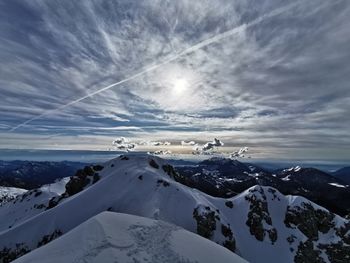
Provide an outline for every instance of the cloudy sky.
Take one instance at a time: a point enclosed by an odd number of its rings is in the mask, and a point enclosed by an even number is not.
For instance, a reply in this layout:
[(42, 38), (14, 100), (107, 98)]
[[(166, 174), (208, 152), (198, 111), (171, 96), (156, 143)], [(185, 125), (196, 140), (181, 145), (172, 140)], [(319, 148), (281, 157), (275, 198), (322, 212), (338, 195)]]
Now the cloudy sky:
[(0, 2), (0, 148), (93, 149), (108, 149), (114, 138), (122, 136), (136, 140), (165, 140), (179, 145), (181, 140), (193, 140), (204, 143), (217, 137), (229, 147), (249, 146), (257, 156), (333, 159), (350, 159), (350, 0), (311, 0), (307, 1), (257, 0), (134, 0), (79, 0), (75, 1), (67, 0), (12, 0)]

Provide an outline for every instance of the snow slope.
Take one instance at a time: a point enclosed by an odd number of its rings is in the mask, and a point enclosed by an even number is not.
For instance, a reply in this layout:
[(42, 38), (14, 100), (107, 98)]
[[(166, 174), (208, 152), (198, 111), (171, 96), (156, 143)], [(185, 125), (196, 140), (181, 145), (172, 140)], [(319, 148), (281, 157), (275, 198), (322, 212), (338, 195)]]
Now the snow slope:
[(41, 188), (27, 191), (22, 189), (16, 188), (11, 192), (14, 197), (0, 207), (0, 233), (5, 230), (9, 229), (15, 226), (20, 224), (26, 220), (34, 216), (39, 214), (45, 210), (50, 199), (58, 196), (65, 192), (65, 185), (69, 180), (69, 176), (68, 178), (64, 178), (52, 184), (42, 186)]
[[(165, 161), (155, 156), (133, 154), (129, 154), (112, 160), (104, 164), (104, 168), (98, 173), (100, 179), (94, 183), (90, 183), (81, 191), (69, 197), (65, 193), (62, 200), (57, 206), (41, 212), (0, 233), (0, 259), (2, 248), (4, 258), (11, 253), (19, 256), (42, 245), (62, 234), (66, 233), (90, 218), (104, 211), (111, 211), (141, 216), (168, 222), (205, 237), (226, 247), (251, 262), (307, 262), (310, 251), (314, 251), (312, 261), (321, 257), (325, 260), (320, 262), (331, 262), (326, 258), (335, 256), (328, 254), (330, 244), (336, 244), (339, 252), (346, 254), (349, 248), (350, 232), (350, 224), (345, 220), (312, 203), (308, 200), (300, 197), (284, 196), (273, 188), (254, 186), (241, 194), (230, 199), (214, 198), (194, 189), (185, 186), (179, 183), (175, 173)], [(335, 257), (347, 260), (341, 253)]]
[(77, 262), (96, 263), (120, 262), (127, 263), (141, 262), (164, 263), (189, 263), (193, 262), (210, 263), (216, 262), (229, 263), (242, 263), (247, 262), (221, 246), (201, 237), (176, 226), (163, 222), (135, 216), (110, 212), (105, 212), (93, 217), (66, 234), (45, 246), (35, 250), (15, 261), (17, 263), (34, 263), (38, 262), (45, 263)]

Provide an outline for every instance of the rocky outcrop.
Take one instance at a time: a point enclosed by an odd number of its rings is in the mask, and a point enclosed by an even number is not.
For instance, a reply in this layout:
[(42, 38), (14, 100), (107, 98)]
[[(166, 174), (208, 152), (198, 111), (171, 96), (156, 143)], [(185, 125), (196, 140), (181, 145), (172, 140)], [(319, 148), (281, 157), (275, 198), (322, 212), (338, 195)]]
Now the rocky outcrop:
[[(261, 187), (256, 187), (249, 190), (249, 194), (245, 198), (250, 204), (250, 209), (248, 213), (248, 217), (246, 223), (249, 228), (251, 234), (254, 235), (256, 239), (260, 241), (264, 241), (264, 240), (267, 235), (272, 243), (276, 242), (278, 237), (277, 235), (277, 231), (272, 225), (272, 220), (269, 214), (268, 207), (267, 198), (264, 189)], [(264, 227), (264, 225), (271, 226), (268, 228)]]
[(202, 236), (209, 239), (213, 236), (213, 233), (216, 229), (216, 222), (219, 218), (219, 216), (207, 206), (204, 211), (200, 211), (202, 207), (198, 207), (194, 209), (193, 214), (194, 219), (197, 221), (197, 233)]
[(47, 206), (47, 209), (50, 209), (56, 206), (63, 200), (80, 192), (85, 189), (88, 185), (93, 184), (94, 184), (100, 180), (100, 175), (97, 173), (103, 169), (103, 166), (99, 165), (95, 165), (93, 166), (86, 166), (82, 169), (78, 170), (75, 175), (71, 177), (67, 184), (65, 186), (65, 192), (59, 196), (51, 198)]
[(226, 206), (232, 209), (233, 207), (234, 206), (232, 201), (226, 201), (225, 204)]
[(25, 254), (29, 252), (30, 252), (29, 248), (25, 245), (23, 243), (20, 243), (16, 244), (15, 248), (6, 248), (6, 247), (1, 250), (0, 251), (0, 259), (2, 263), (8, 263)]
[(309, 240), (305, 242), (300, 242), (294, 259), (295, 263), (325, 263), (325, 262), (321, 256), (321, 251), (315, 249), (312, 241)]
[(159, 169), (159, 165), (157, 164), (155, 160), (151, 159), (149, 162), (149, 165), (154, 168), (157, 169)]
[[(350, 262), (350, 248), (349, 244), (350, 238), (350, 223), (346, 222), (341, 226), (336, 226), (335, 221), (335, 215), (327, 210), (316, 208), (310, 203), (303, 202), (298, 206), (288, 207), (284, 222), (288, 228), (297, 229), (304, 234), (307, 240), (299, 243), (294, 260), (298, 263), (310, 262), (315, 263), (323, 263), (325, 262), (321, 255), (323, 252), (327, 256), (330, 262)], [(339, 237), (341, 241), (334, 243), (329, 243), (325, 244), (320, 241), (320, 235), (330, 233), (328, 232), (333, 231)], [(292, 243), (295, 240), (291, 238), (287, 241)]]
[(48, 243), (57, 238), (63, 234), (61, 230), (58, 229), (56, 230), (52, 233), (48, 235), (43, 236), (41, 240), (38, 243), (37, 247), (40, 247)]
[(300, 207), (288, 207), (284, 222), (287, 227), (291, 228), (295, 227), (299, 229), (308, 239), (313, 240), (318, 240), (319, 232), (323, 233), (327, 233), (334, 225), (333, 218), (334, 220), (334, 214), (327, 211), (326, 210), (316, 209), (309, 203), (302, 203)]
[(201, 205), (194, 209), (193, 213), (193, 217), (197, 223), (197, 233), (202, 236), (209, 239), (213, 238), (214, 232), (218, 229), (216, 228), (221, 226), (221, 233), (224, 240), (221, 244), (222, 245), (235, 253), (236, 248), (236, 244), (230, 224), (226, 224), (223, 222), (221, 222), (220, 214), (220, 210), (214, 210), (208, 206), (203, 206)]

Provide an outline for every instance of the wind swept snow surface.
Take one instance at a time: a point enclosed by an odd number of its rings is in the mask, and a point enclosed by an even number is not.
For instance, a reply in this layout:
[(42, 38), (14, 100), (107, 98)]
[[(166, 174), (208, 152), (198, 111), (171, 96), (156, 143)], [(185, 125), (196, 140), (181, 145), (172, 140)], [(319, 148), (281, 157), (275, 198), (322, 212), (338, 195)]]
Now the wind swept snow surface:
[(193, 263), (197, 262), (206, 263), (245, 263), (246, 261), (221, 246), (201, 237), (176, 226), (160, 221), (129, 215), (110, 212), (104, 212), (83, 223), (68, 233), (47, 245), (31, 252), (15, 261), (15, 263), (54, 263), (69, 262), (104, 263), (115, 262), (132, 263), (136, 262), (141, 263)]

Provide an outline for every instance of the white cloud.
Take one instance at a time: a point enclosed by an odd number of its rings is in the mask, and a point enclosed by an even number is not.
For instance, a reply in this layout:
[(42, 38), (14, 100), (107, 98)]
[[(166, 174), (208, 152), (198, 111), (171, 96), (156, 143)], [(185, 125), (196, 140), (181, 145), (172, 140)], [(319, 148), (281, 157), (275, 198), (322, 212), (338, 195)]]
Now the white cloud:
[(135, 149), (136, 145), (137, 144), (132, 143), (127, 139), (124, 137), (119, 137), (121, 138), (116, 138), (112, 143), (112, 145), (116, 148), (114, 149), (125, 151), (131, 151)]
[(138, 142), (138, 145), (149, 146), (167, 146), (171, 145), (171, 142), (165, 141), (143, 141), (145, 140)]
[(224, 143), (218, 139), (217, 138), (213, 138), (215, 139), (211, 142), (207, 142), (202, 148), (203, 151), (208, 151), (214, 149), (215, 147), (219, 147), (224, 145)]
[[(156, 142), (191, 139), (203, 144), (209, 138), (216, 136), (226, 141), (239, 140), (239, 145), (276, 148), (285, 147), (304, 148), (328, 147), (340, 153), (337, 149), (350, 148), (350, 139), (348, 133), (350, 129), (349, 76), (350, 4), (346, 1), (328, 1), (316, 0), (295, 2), (298, 7), (248, 28), (244, 25), (286, 4), (283, 0), (259, 1), (184, 1), (124, 1), (118, 2), (42, 1), (21, 1), (25, 9), (31, 12), (26, 20), (18, 20), (18, 13), (9, 14), (0, 12), (0, 23), (6, 30), (0, 30), (0, 59), (2, 63), (0, 74), (1, 111), (0, 126), (3, 145), (10, 147), (5, 130), (33, 117), (133, 75), (147, 66), (156, 64), (202, 41), (237, 27), (241, 29), (234, 36), (221, 40), (187, 55), (140, 78), (111, 89), (37, 120), (19, 130), (14, 136), (24, 133), (34, 138), (22, 143), (36, 147), (39, 143), (34, 134), (44, 135), (64, 133), (85, 142), (80, 135), (105, 136), (130, 136), (136, 141), (149, 138)], [(173, 89), (179, 76), (185, 79), (188, 84), (182, 93), (176, 93)], [(12, 148), (21, 142), (13, 142)], [(19, 32), (9, 35), (5, 32)]]
[(166, 146), (171, 145), (171, 143), (167, 141), (161, 142), (163, 141), (152, 141), (154, 142), (149, 142), (150, 145), (157, 146)]
[[(246, 147), (243, 147), (239, 149), (240, 150), (235, 151), (229, 155), (230, 157), (230, 158), (234, 159), (238, 158), (242, 158), (246, 157), (245, 153), (249, 151), (247, 150), (250, 148)], [(249, 159), (249, 156), (248, 157)]]
[(181, 141), (181, 145), (184, 146), (192, 146), (196, 145), (196, 142), (194, 141)]
[(199, 145), (195, 145), (193, 149), (194, 149), (193, 155), (194, 154), (211, 154), (215, 152), (218, 148), (218, 147), (222, 147), (224, 144), (223, 142), (216, 138), (213, 138), (215, 139), (211, 142), (208, 142), (201, 146)]
[(158, 150), (153, 152), (148, 152), (148, 154), (153, 155), (169, 155), (173, 153), (169, 150)]

